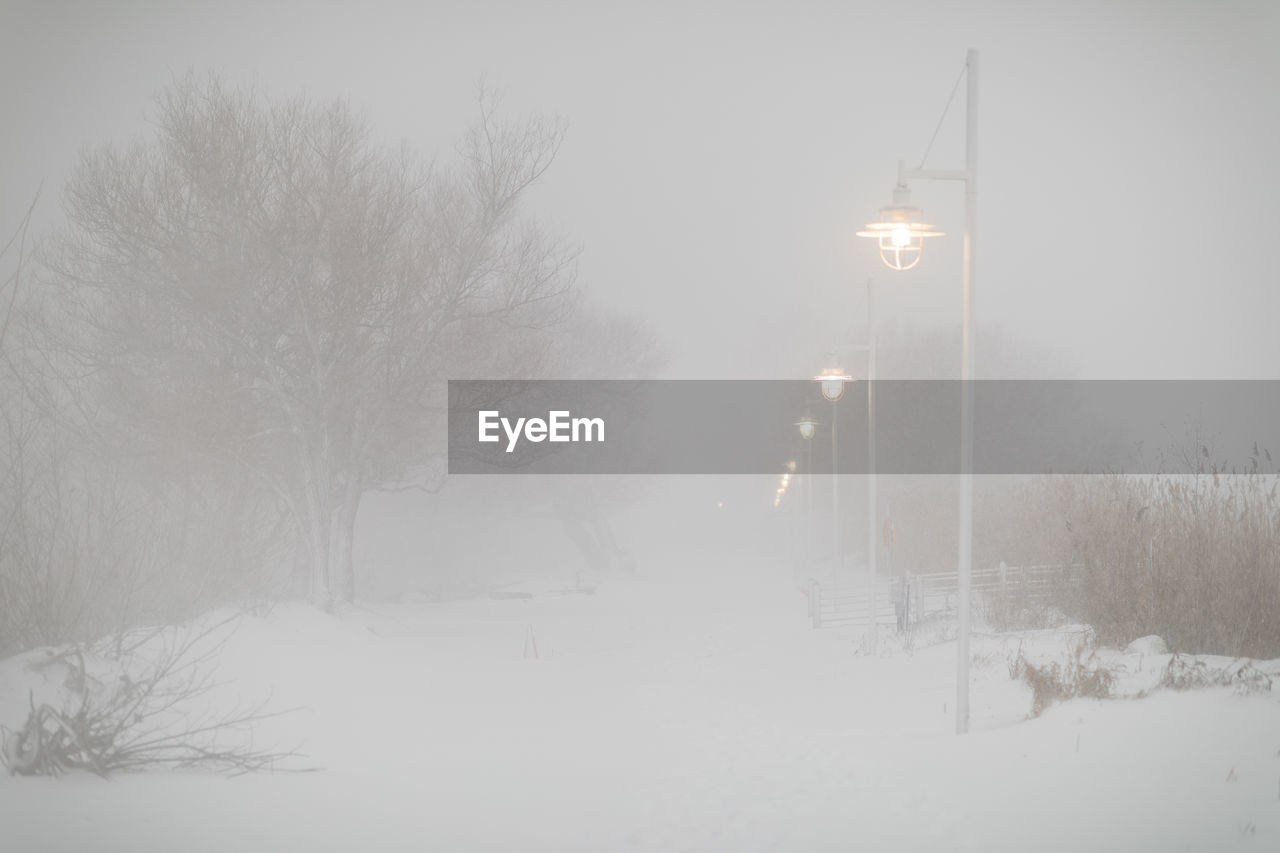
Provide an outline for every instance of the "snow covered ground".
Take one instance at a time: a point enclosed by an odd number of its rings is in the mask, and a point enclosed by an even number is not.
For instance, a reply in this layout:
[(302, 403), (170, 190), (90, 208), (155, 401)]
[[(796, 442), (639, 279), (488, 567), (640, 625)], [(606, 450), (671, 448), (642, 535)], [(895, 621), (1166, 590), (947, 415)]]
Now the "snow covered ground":
[[(301, 740), (315, 773), (224, 776), (176, 773), (0, 779), (0, 851), (408, 851), (945, 850), (1009, 851), (1280, 850), (1280, 690), (1246, 697), (1227, 687), (1185, 692), (1155, 690), (1142, 699), (1071, 700), (1029, 721), (1030, 691), (1009, 673), (1019, 648), (1038, 659), (1067, 654), (1073, 631), (978, 636), (973, 645), (973, 732), (954, 736), (954, 642), (860, 656), (854, 633), (810, 629), (803, 598), (788, 582), (765, 573), (699, 581), (674, 570), (664, 577), (606, 581), (593, 596), (536, 590), (532, 598), (361, 607), (335, 618), (296, 604), (244, 619), (221, 659), (219, 702), (272, 697), (272, 707), (303, 709), (260, 726), (257, 742), (291, 747)], [(0, 663), (0, 723), (20, 724), (33, 680), (23, 658)], [(1110, 653), (1106, 659), (1125, 668), (1120, 690), (1131, 695), (1154, 684), (1168, 656)]]

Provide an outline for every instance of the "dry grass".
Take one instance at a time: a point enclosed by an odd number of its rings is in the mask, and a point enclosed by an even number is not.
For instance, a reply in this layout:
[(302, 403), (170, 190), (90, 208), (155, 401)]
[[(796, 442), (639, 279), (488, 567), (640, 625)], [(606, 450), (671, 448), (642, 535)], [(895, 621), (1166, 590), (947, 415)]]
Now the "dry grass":
[(1211, 470), (1205, 473), (1181, 476), (1131, 477), (1117, 475), (1057, 478), (1044, 484), (1055, 506), (1075, 564), (1081, 565), (1079, 584), (1062, 589), (1059, 605), (1068, 613), (1094, 626), (1103, 642), (1123, 645), (1138, 637), (1157, 633), (1176, 651), (1260, 658), (1280, 657), (1280, 504), (1275, 477), (1258, 473), (1228, 474)]
[(1102, 665), (1098, 659), (1091, 635), (1090, 639), (1083, 639), (1075, 644), (1066, 662), (1051, 661), (1038, 664), (1032, 663), (1020, 651), (1010, 674), (1024, 681), (1032, 689), (1033, 701), (1030, 716), (1037, 717), (1053, 704), (1073, 698), (1082, 697), (1103, 699), (1110, 697), (1115, 678), (1113, 672)]

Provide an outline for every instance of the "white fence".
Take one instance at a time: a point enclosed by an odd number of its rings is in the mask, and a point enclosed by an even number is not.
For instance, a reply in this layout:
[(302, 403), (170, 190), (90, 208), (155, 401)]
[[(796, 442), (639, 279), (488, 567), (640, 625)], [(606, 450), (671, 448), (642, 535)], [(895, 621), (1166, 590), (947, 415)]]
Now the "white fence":
[[(957, 612), (959, 597), (959, 573), (951, 572), (913, 575), (893, 578), (877, 578), (874, 609), (876, 625), (907, 627), (923, 619)], [(1074, 582), (1074, 567), (1057, 565), (1010, 567), (1003, 564), (994, 568), (973, 570), (971, 574), (972, 600), (986, 606), (989, 611), (1001, 608), (1022, 610), (1047, 605), (1055, 589)], [(856, 583), (824, 587), (815, 580), (810, 580), (807, 591), (809, 615), (815, 628), (867, 625), (869, 614), (867, 583)]]

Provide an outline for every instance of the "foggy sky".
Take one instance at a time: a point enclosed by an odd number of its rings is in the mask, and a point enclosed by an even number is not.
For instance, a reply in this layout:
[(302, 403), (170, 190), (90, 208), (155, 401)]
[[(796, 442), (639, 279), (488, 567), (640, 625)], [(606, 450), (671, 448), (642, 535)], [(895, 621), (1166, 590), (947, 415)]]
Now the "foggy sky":
[[(389, 144), (404, 140), (444, 161), (474, 113), (473, 90), (481, 77), (504, 92), (507, 112), (539, 111), (564, 116), (570, 131), (557, 163), (532, 199), (532, 211), (581, 245), (580, 281), (604, 302), (648, 320), (671, 350), (669, 377), (780, 378), (809, 375), (826, 343), (862, 341), (866, 277), (875, 276), (882, 322), (923, 326), (958, 323), (962, 197), (959, 185), (917, 183), (912, 198), (949, 237), (931, 244), (919, 269), (895, 277), (853, 233), (888, 201), (899, 157), (917, 166), (971, 46), (982, 50), (977, 318), (1060, 353), (1076, 376), (1095, 378), (1280, 378), (1280, 292), (1271, 254), (1280, 230), (1280, 9), (1273, 2), (1174, 3), (711, 3), (699, 4), (568, 2), (295, 3), (15, 2), (0, 3), (0, 114), (5, 118), (0, 163), (0, 225), (8, 234), (43, 179), (42, 223), (54, 222), (60, 183), (80, 147), (141, 133), (153, 94), (188, 69), (212, 69), (273, 95), (343, 96), (363, 109)], [(961, 86), (926, 165), (944, 169), (962, 166), (964, 90)]]

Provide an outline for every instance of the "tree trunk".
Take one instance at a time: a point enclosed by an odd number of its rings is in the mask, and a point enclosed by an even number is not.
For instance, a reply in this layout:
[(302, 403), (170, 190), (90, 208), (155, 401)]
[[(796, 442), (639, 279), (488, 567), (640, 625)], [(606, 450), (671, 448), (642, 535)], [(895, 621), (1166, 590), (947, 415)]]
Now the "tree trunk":
[(332, 601), (329, 586), (329, 560), (330, 552), (328, 538), (328, 525), (324, 523), (324, 512), (322, 508), (315, 508), (309, 513), (311, 517), (309, 527), (309, 551), (311, 559), (310, 574), (310, 597), (315, 605), (327, 611), (331, 608)]
[(331, 488), (329, 472), (328, 438), (321, 427), (321, 434), (315, 442), (307, 442), (299, 447), (299, 458), (302, 499), (299, 504), (306, 516), (299, 524), (306, 530), (310, 563), (309, 595), (314, 605), (326, 611), (331, 610), (333, 604), (331, 563), (333, 551), (332, 531)]
[(310, 568), (311, 564), (310, 549), (310, 536), (304, 524), (304, 519), (294, 519), (295, 533), (294, 558), (292, 575), (290, 579), (291, 594), (300, 598), (310, 597)]
[(326, 486), (323, 479), (316, 475), (313, 467), (306, 472), (305, 478), (303, 507), (306, 513), (305, 526), (307, 533), (310, 564), (309, 595), (314, 605), (328, 611), (332, 603), (330, 585), (330, 513)]
[(354, 547), (354, 527), (363, 492), (357, 484), (351, 482), (344, 490), (343, 498), (334, 515), (335, 530), (333, 560), (333, 586), (339, 601), (349, 603), (354, 601), (356, 584), (353, 555)]

